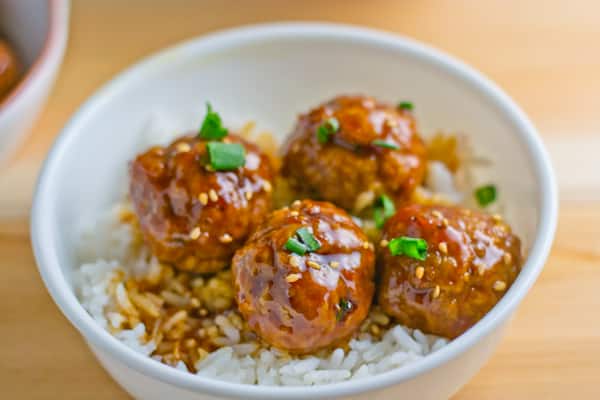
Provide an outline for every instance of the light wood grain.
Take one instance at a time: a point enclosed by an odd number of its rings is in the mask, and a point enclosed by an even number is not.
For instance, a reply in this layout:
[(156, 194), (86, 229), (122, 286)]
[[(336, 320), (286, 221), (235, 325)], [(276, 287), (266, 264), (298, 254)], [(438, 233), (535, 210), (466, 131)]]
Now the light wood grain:
[(0, 381), (4, 398), (118, 399), (127, 397), (94, 360), (81, 338), (60, 313), (47, 294), (35, 268), (28, 237), (28, 213), (33, 182), (45, 154), (58, 131), (79, 105), (101, 84), (137, 59), (174, 42), (218, 29), (245, 24), (279, 20), (323, 20), (364, 25), (401, 33), (433, 45), (461, 58), (490, 76), (521, 104), (539, 128), (552, 153), (560, 181), (563, 202), (556, 242), (546, 269), (522, 305), (497, 353), (475, 378), (456, 395), (457, 400), (496, 399), (525, 399), (600, 398), (600, 293), (600, 164), (597, 155), (600, 151), (600, 3), (593, 1), (377, 1), (210, 1), (102, 1), (73, 1), (71, 37), (63, 68), (48, 103), (26, 143), (0, 175), (0, 267), (3, 275), (0, 281)]

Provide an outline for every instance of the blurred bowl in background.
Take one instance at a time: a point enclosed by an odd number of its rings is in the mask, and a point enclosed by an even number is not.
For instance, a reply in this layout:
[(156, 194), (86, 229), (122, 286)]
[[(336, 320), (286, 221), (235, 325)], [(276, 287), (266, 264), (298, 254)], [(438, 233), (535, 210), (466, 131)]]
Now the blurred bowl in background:
[(0, 165), (5, 162), (13, 151), (31, 128), (47, 98), (59, 67), (62, 61), (67, 40), (68, 32), (69, 0), (0, 0), (0, 36), (8, 42), (14, 50), (21, 67), (20, 80), (0, 103)]

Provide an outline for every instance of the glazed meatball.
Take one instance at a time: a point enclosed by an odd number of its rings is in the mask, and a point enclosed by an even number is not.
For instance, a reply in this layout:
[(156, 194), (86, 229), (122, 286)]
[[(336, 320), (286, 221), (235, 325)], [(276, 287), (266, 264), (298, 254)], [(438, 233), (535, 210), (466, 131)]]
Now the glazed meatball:
[(268, 158), (255, 146), (234, 135), (227, 136), (223, 142), (240, 143), (245, 148), (245, 165), (229, 171), (213, 171), (206, 162), (208, 155), (207, 142), (190, 135), (176, 140), (167, 147), (154, 147), (137, 157), (130, 165), (130, 195), (143, 237), (156, 257), (163, 262), (170, 263), (181, 270), (203, 273), (215, 272), (228, 265), (235, 250), (241, 246), (252, 231), (271, 210), (272, 169)]
[(377, 101), (371, 97), (355, 96), (342, 96), (334, 99), (300, 116), (293, 133), (285, 145), (282, 174), (299, 193), (306, 197), (330, 201), (350, 211), (355, 210), (360, 195), (364, 193), (363, 198), (373, 198), (378, 194), (385, 193), (397, 202), (403, 201), (424, 178), (426, 147), (416, 131), (415, 121), (411, 112), (402, 108), (395, 108)]
[[(457, 337), (483, 317), (502, 297), (514, 281), (520, 270), (521, 262), (520, 241), (511, 231), (510, 227), (499, 218), (478, 212), (456, 207), (426, 206), (412, 205), (401, 209), (385, 225), (383, 235), (384, 241), (380, 250), (380, 260), (381, 275), (378, 300), (381, 306), (386, 312), (408, 327), (420, 329), (424, 332), (451, 338)], [(423, 239), (427, 245), (426, 254), (392, 255), (392, 249), (402, 248), (403, 239), (392, 240), (404, 237)]]
[[(236, 252), (232, 264), (238, 307), (250, 326), (263, 340), (271, 345), (296, 353), (309, 353), (336, 343), (352, 334), (367, 316), (374, 292), (374, 248), (348, 214), (329, 203), (305, 200), (293, 202), (292, 206), (274, 212), (251, 236), (246, 245)], [(301, 254), (288, 249), (290, 239), (302, 245), (302, 237), (309, 242), (311, 236), (318, 245)]]
[(0, 39), (0, 101), (3, 99), (17, 82), (19, 75), (19, 71), (17, 59), (13, 51), (5, 41)]

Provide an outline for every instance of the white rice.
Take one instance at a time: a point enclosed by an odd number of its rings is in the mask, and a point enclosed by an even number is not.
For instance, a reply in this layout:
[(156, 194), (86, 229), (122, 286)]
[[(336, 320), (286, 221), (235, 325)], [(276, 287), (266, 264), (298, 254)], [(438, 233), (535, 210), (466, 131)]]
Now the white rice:
[[(196, 365), (197, 375), (232, 382), (267, 385), (312, 385), (327, 384), (379, 374), (419, 360), (428, 354), (444, 346), (448, 340), (397, 325), (388, 330), (379, 341), (367, 334), (363, 334), (360, 340), (354, 339), (350, 341), (348, 351), (338, 347), (323, 357), (311, 356), (295, 357), (276, 349), (258, 348), (257, 343), (243, 343), (238, 329), (225, 317), (217, 316), (215, 322), (223, 332), (225, 346), (211, 353)], [(118, 216), (122, 206), (116, 206), (108, 214), (86, 228), (81, 236), (80, 252), (83, 261), (76, 275), (79, 300), (93, 318), (104, 328), (113, 332), (116, 338), (135, 351), (150, 356), (156, 347), (154, 343), (146, 340), (146, 328), (141, 322), (132, 329), (118, 329), (126, 317), (117, 311), (105, 312), (112, 300), (118, 302), (121, 310), (126, 310), (131, 306), (121, 283), (117, 284), (114, 296), (109, 295), (110, 280), (117, 279), (119, 271), (138, 274), (142, 267), (148, 269), (153, 267), (147, 263), (142, 266), (140, 258), (136, 259), (130, 253), (131, 237), (132, 233), (128, 225), (119, 223)], [(185, 364), (180, 361), (174, 368), (187, 371)], [(155, 360), (160, 362), (160, 356), (153, 356)]]

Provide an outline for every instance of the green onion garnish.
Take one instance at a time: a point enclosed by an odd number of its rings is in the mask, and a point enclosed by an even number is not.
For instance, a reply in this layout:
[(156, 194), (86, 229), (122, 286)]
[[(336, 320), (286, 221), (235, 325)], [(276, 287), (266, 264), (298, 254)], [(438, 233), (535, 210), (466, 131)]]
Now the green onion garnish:
[(353, 307), (353, 305), (351, 301), (347, 299), (340, 299), (340, 300), (337, 306), (336, 318), (337, 322), (343, 320), (347, 313), (351, 311)]
[(339, 130), (339, 123), (337, 119), (332, 117), (327, 120), (318, 127), (317, 132), (317, 138), (320, 143), (326, 143), (329, 141), (329, 137), (333, 134)]
[(301, 228), (296, 231), (296, 234), (300, 239), (306, 246), (310, 252), (318, 250), (322, 246), (319, 242), (310, 231), (306, 228)]
[(219, 140), (228, 135), (227, 129), (222, 126), (222, 122), (219, 114), (213, 111), (210, 103), (207, 102), (207, 112), (200, 129), (198, 136), (203, 139), (212, 140)]
[(210, 166), (217, 171), (224, 171), (236, 169), (245, 165), (245, 149), (240, 143), (225, 143), (212, 141), (207, 144)]
[(285, 244), (285, 248), (290, 251), (299, 255), (303, 255), (307, 252), (313, 252), (319, 249), (321, 246), (320, 242), (313, 235), (308, 228), (304, 227), (299, 229), (295, 232), (294, 236), (289, 238)]
[(421, 260), (425, 260), (427, 255), (427, 242), (423, 239), (403, 236), (401, 237), (395, 238), (390, 241), (388, 246), (390, 250), (390, 253), (394, 256), (404, 255), (416, 259)]
[(399, 150), (400, 148), (399, 146), (393, 143), (390, 143), (383, 140), (379, 140), (377, 139), (378, 140), (373, 140), (371, 143), (372, 145), (380, 147), (385, 148), (396, 150)]
[(308, 248), (302, 243), (298, 240), (294, 238), (289, 238), (285, 244), (285, 248), (291, 252), (292, 252), (299, 255), (304, 255), (308, 250)]
[(380, 229), (384, 226), (385, 222), (385, 219), (383, 209), (379, 207), (375, 207), (373, 213), (373, 217), (375, 224), (378, 229)]
[(405, 101), (403, 101), (399, 103), (398, 104), (397, 106), (399, 109), (411, 111), (415, 108), (414, 107), (412, 102)]
[(377, 228), (381, 229), (387, 220), (394, 215), (396, 211), (395, 206), (393, 202), (389, 197), (385, 195), (381, 195), (375, 204), (374, 213), (374, 220)]
[(484, 207), (492, 203), (496, 200), (497, 194), (496, 186), (491, 184), (489, 185), (485, 185), (480, 187), (476, 189), (474, 193), (477, 200), (480, 206)]

